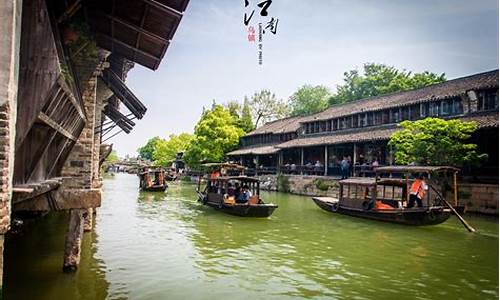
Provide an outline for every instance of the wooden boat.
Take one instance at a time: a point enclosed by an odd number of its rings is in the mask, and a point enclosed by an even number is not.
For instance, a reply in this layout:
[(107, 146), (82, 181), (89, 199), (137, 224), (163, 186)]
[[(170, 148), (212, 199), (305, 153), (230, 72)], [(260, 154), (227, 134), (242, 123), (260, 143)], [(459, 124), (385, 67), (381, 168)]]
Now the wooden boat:
[[(356, 177), (339, 181), (340, 189), (338, 198), (324, 197), (314, 197), (313, 201), (321, 208), (329, 212), (370, 219), (409, 225), (435, 225), (446, 221), (452, 213), (456, 213), (450, 203), (446, 200), (445, 195), (453, 196), (454, 203), (457, 203), (457, 196), (456, 175), (458, 169), (451, 167), (398, 166), (391, 167), (380, 167), (375, 170), (376, 178)], [(408, 192), (412, 182), (410, 174), (417, 174), (425, 176), (429, 189), (426, 194), (426, 199), (423, 199), (423, 207), (407, 208), (410, 194)], [(442, 175), (451, 172), (453, 175), (454, 183), (451, 189), (439, 179)], [(444, 186), (439, 190), (440, 183)]]
[(145, 191), (158, 192), (164, 192), (168, 186), (165, 179), (165, 171), (161, 168), (156, 168), (152, 169), (148, 168), (144, 168), (142, 172), (139, 174), (140, 180), (140, 186), (141, 190)]
[[(216, 178), (209, 178), (206, 181), (206, 186), (203, 191), (198, 190), (199, 201), (206, 205), (214, 208), (222, 212), (238, 216), (249, 217), (269, 217), (278, 206), (274, 204), (265, 204), (260, 197), (260, 183), (259, 179), (239, 175), (241, 176), (220, 176)], [(239, 198), (237, 187), (248, 186), (248, 190), (252, 192), (252, 196), (246, 201)], [(198, 188), (201, 184), (201, 178), (198, 186)]]

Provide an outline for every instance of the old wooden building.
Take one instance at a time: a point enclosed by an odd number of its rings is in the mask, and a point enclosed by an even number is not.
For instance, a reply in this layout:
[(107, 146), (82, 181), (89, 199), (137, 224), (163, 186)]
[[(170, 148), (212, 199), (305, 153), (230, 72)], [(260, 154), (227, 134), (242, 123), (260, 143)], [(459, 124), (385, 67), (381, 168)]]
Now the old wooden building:
[(288, 118), (268, 123), (243, 137), (241, 141), (241, 148), (228, 154), (230, 157), (261, 173), (274, 173), (278, 171), (283, 173), (336, 176), (340, 174), (340, 162), (344, 156), (350, 157), (354, 165), (354, 172), (369, 172), (371, 164), (375, 161), (380, 165), (394, 164), (391, 150), (387, 145), (390, 135), (398, 130), (397, 124), (404, 120), (417, 120), (429, 117), (435, 117), (477, 122), (478, 128), (471, 139), (479, 146), (479, 151), (488, 154), (489, 158), (479, 169), (464, 170), (461, 174), (485, 180), (491, 179), (496, 182), (498, 178), (498, 159), (499, 155), (498, 144), (498, 69), (448, 81), (419, 89), (385, 95), (333, 106), (319, 113), (307, 116)]
[(92, 229), (92, 211), (101, 204), (101, 183), (99, 168), (104, 158), (112, 148), (103, 143), (118, 132), (130, 132), (138, 119), (144, 116), (147, 108), (124, 83), (127, 73), (137, 63), (154, 71), (158, 68), (175, 33), (189, 0), (5, 0), (0, 7), (0, 155), (1, 159), (0, 194), (0, 245), (3, 245), (3, 235), (9, 230), (12, 214), (43, 213), (56, 210), (70, 210), (70, 222), (65, 244), (64, 270), (75, 270), (80, 260), (80, 247), (84, 229)]

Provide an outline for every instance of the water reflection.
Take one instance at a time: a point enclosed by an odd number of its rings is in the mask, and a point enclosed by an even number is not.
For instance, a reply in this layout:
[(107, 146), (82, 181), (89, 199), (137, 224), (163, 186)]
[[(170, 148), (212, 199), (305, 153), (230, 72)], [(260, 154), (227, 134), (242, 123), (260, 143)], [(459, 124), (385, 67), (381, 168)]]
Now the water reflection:
[(43, 218), (25, 226), (20, 233), (7, 235), (5, 243), (4, 288), (4, 299), (61, 299), (62, 294), (65, 299), (107, 299), (109, 283), (106, 279), (106, 267), (104, 261), (96, 255), (99, 242), (99, 237), (96, 232), (86, 233), (82, 245), (82, 258), (79, 270), (74, 274), (62, 274), (62, 267), (64, 236), (69, 219), (67, 213), (51, 213)]
[(138, 177), (119, 173), (113, 178), (105, 179), (103, 205), (98, 211), (95, 232), (84, 240), (82, 266), (75, 276), (66, 276), (60, 272), (67, 215), (61, 214), (57, 217), (44, 218), (23, 235), (6, 242), (6, 271), (5, 294), (14, 298), (29, 299), (201, 299), (270, 298), (359, 299), (444, 298), (482, 299), (498, 297), (498, 222), (481, 219), (470, 220), (484, 234), (476, 235), (467, 233), (454, 218), (438, 226), (420, 228), (394, 225), (330, 214), (316, 207), (309, 198), (276, 193), (262, 193), (264, 201), (277, 203), (279, 207), (271, 217), (266, 219), (243, 218), (224, 214), (199, 204), (192, 184), (172, 183), (166, 193), (138, 192)]

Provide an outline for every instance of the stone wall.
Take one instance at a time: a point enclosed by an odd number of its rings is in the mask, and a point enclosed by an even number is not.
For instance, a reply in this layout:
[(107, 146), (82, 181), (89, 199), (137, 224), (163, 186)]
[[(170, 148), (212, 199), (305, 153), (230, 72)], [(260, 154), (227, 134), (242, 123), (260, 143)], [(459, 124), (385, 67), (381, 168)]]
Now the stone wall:
[[(295, 194), (310, 196), (325, 196), (338, 197), (339, 188), (337, 179), (319, 176), (281, 175), (283, 176), (271, 175), (262, 175), (258, 177), (261, 181), (261, 190), (288, 192)], [(467, 212), (498, 215), (499, 193), (499, 186), (490, 184), (479, 184), (461, 183), (459, 186), (459, 205), (465, 205)]]
[(459, 204), (466, 206), (468, 212), (472, 212), (486, 214), (494, 214), (498, 215), (499, 211), (498, 209), (499, 199), (499, 186), (492, 184), (470, 184), (464, 183), (459, 185)]

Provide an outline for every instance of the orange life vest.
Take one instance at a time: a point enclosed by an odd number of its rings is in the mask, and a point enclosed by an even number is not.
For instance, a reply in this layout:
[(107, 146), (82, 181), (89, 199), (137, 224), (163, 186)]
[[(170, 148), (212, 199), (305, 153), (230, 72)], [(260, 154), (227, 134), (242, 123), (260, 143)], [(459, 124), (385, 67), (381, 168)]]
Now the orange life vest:
[(420, 199), (423, 199), (425, 194), (425, 190), (423, 184), (423, 180), (419, 179), (416, 179), (413, 183), (410, 190), (411, 190), (411, 194), (418, 195), (416, 196)]

